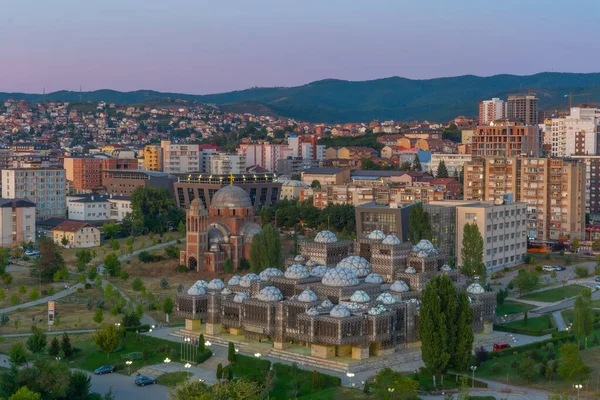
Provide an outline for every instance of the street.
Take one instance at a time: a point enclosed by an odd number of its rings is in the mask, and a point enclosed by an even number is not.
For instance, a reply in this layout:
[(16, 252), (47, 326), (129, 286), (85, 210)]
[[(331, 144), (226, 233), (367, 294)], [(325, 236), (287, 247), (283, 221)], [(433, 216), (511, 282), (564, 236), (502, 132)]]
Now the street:
[(103, 395), (112, 388), (116, 400), (126, 400), (143, 398), (145, 400), (164, 400), (170, 398), (168, 389), (160, 385), (152, 385), (143, 387), (139, 387), (134, 384), (135, 376), (127, 376), (117, 373), (98, 375), (90, 374), (91, 378), (91, 387), (92, 391), (97, 392)]

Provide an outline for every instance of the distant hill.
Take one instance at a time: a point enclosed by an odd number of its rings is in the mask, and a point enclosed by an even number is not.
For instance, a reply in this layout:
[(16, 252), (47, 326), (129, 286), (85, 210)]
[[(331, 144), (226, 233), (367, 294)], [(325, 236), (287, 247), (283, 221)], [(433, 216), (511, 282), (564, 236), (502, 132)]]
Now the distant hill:
[[(574, 104), (585, 102), (600, 102), (600, 73), (540, 73), (527, 76), (505, 75), (482, 77), (470, 75), (422, 80), (414, 80), (397, 77), (358, 82), (330, 79), (317, 81), (301, 86), (285, 88), (255, 88), (218, 94), (198, 95), (159, 92), (148, 90), (125, 92), (102, 90), (81, 93), (68, 91), (62, 91), (46, 94), (46, 100), (84, 101), (103, 101), (121, 104), (132, 104), (163, 99), (184, 99), (220, 105), (225, 110), (274, 114), (309, 121), (339, 122), (381, 120), (393, 119), (402, 121), (417, 120), (446, 121), (459, 115), (477, 116), (479, 101), (495, 97), (506, 98), (509, 94), (533, 92), (539, 97), (541, 109), (568, 109), (568, 99), (563, 98), (566, 93), (590, 93), (590, 95), (574, 98)], [(0, 93), (0, 102), (9, 98), (42, 101), (41, 94)]]

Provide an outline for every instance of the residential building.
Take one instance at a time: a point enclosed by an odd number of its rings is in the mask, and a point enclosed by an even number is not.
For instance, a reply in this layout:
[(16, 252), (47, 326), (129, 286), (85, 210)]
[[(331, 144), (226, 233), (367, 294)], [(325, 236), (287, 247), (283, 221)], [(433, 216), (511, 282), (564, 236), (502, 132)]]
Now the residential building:
[(341, 205), (351, 205), (355, 206), (375, 201), (375, 187), (365, 187), (353, 185), (329, 185), (313, 192), (313, 205), (318, 208), (325, 208), (328, 204)]
[(454, 177), (454, 176), (462, 171), (464, 167), (464, 165), (472, 160), (472, 154), (431, 154), (431, 160), (429, 164), (428, 169), (433, 176), (437, 175), (437, 170), (441, 161), (443, 160), (447, 170), (450, 177)]
[(377, 151), (373, 149), (368, 147), (349, 146), (345, 147), (337, 148), (333, 147), (326, 149), (326, 159), (335, 159), (352, 160), (356, 162), (364, 158), (372, 158), (380, 156)]
[(289, 145), (264, 143), (260, 143), (256, 144), (241, 145), (237, 150), (238, 154), (246, 156), (246, 168), (257, 165), (271, 172), (278, 172), (278, 160), (285, 159), (293, 155), (292, 153), (292, 149)]
[(345, 184), (350, 181), (350, 169), (338, 168), (312, 168), (302, 172), (301, 181), (311, 186), (314, 180), (319, 182), (321, 187), (324, 187), (328, 185), (336, 185)]
[(308, 169), (320, 167), (321, 161), (317, 159), (312, 159), (296, 157), (289, 157), (285, 159), (278, 160), (278, 173), (282, 175), (293, 176), (291, 175), (299, 174)]
[(102, 173), (103, 159), (98, 157), (88, 156), (81, 157), (66, 157), (64, 160), (64, 166), (66, 173), (66, 179), (71, 182), (70, 187), (73, 192), (78, 193), (89, 193), (95, 190), (99, 190), (102, 186)]
[(35, 242), (36, 238), (36, 208), (33, 202), (23, 199), (0, 199), (0, 247), (9, 248), (26, 243)]
[(487, 125), (491, 122), (499, 120), (504, 120), (507, 116), (507, 103), (502, 100), (498, 98), (493, 98), (490, 100), (486, 100), (479, 103), (479, 125)]
[(537, 126), (538, 122), (538, 113), (539, 99), (534, 95), (509, 95), (507, 104), (506, 113), (507, 118), (511, 120), (517, 120), (526, 125), (533, 125)]
[(310, 186), (301, 181), (295, 180), (286, 180), (281, 182), (281, 187), (280, 200), (296, 200), (300, 199), (301, 194), (302, 190), (309, 188)]
[(244, 174), (246, 171), (246, 159), (244, 155), (220, 153), (213, 153), (205, 156), (205, 168), (201, 171), (210, 174), (222, 175), (227, 174)]
[(140, 186), (147, 187), (154, 187), (166, 189), (173, 194), (173, 183), (175, 179), (172, 175), (161, 172), (138, 170), (105, 170), (103, 173), (103, 180), (106, 192), (109, 194), (120, 196), (130, 196), (136, 188)]
[(163, 171), (163, 150), (161, 146), (155, 145), (148, 145), (144, 147), (143, 158), (144, 169), (151, 171)]
[(12, 199), (23, 198), (36, 204), (36, 219), (41, 220), (52, 218), (64, 218), (66, 209), (66, 174), (64, 169), (19, 169), (8, 169), (2, 170), (2, 197), (6, 199)]
[(173, 144), (167, 140), (161, 140), (161, 146), (163, 158), (163, 171), (167, 173), (181, 173), (200, 172), (200, 152), (199, 145), (191, 144)]
[(600, 222), (600, 155), (595, 156), (572, 156), (571, 158), (582, 161), (585, 165), (585, 174), (586, 172), (585, 181), (586, 185), (585, 190), (586, 214), (592, 223)]
[(575, 155), (599, 155), (600, 109), (594, 108), (587, 108), (573, 107), (570, 111), (570, 115), (565, 117), (551, 119), (550, 143), (552, 146), (551, 154), (555, 157), (567, 157)]
[(524, 155), (532, 157), (539, 157), (541, 153), (543, 141), (541, 132), (537, 124), (533, 125), (525, 125), (516, 121), (505, 120), (493, 122), (488, 126), (478, 126), (476, 133), (472, 138), (472, 149), (471, 153), (473, 158), (480, 157), (516, 157)]
[(54, 242), (66, 248), (86, 248), (100, 246), (100, 230), (94, 227), (88, 223), (76, 221), (68, 221), (68, 220), (61, 223), (52, 229), (52, 234)]
[(110, 218), (111, 205), (107, 198), (109, 196), (93, 195), (80, 197), (76, 196), (67, 196), (67, 203), (68, 217), (70, 220), (83, 221), (108, 221)]
[(475, 132), (473, 129), (465, 129), (461, 131), (461, 143), (466, 145), (468, 144), (469, 146), (472, 142), (472, 137), (474, 136)]

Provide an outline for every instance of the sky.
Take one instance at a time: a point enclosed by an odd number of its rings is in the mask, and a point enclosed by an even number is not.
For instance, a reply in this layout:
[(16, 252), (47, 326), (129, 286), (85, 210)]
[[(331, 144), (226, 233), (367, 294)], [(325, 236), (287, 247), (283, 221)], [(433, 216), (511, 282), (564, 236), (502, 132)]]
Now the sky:
[(506, 73), (524, 75), (547, 71), (566, 72), (598, 72), (600, 63), (597, 22), (600, 6), (599, 0), (363, 0), (107, 0), (85, 1), (78, 0), (28, 1), (0, 0), (0, 91), (39, 93), (43, 91), (112, 89), (126, 91), (142, 89), (199, 94), (215, 93), (261, 86), (295, 86), (326, 78), (365, 80), (396, 76), (417, 79), (473, 74), (483, 76)]

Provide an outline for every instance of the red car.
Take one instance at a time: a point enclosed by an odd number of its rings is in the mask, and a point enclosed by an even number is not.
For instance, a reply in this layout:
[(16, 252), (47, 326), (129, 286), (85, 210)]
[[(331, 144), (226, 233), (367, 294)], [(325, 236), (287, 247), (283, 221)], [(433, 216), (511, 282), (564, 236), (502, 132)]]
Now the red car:
[(497, 351), (505, 349), (511, 348), (510, 344), (506, 343), (494, 343), (493, 346), (493, 351)]

